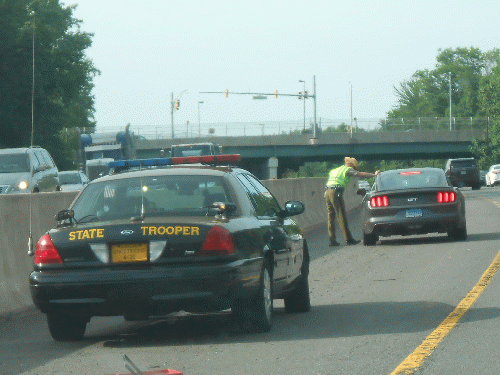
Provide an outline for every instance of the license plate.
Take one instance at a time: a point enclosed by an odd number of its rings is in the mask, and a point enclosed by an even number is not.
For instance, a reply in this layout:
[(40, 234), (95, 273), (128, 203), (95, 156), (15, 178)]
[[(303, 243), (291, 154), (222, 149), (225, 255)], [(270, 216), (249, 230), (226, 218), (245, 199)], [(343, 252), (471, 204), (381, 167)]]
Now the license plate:
[(422, 210), (420, 209), (411, 209), (406, 211), (406, 217), (408, 218), (421, 217), (422, 215)]
[(464, 171), (459, 172), (463, 175), (464, 175), (468, 172)]
[(112, 245), (111, 252), (111, 257), (112, 263), (119, 263), (140, 262), (144, 262), (148, 260), (148, 247), (147, 243), (143, 243), (139, 244), (118, 244)]

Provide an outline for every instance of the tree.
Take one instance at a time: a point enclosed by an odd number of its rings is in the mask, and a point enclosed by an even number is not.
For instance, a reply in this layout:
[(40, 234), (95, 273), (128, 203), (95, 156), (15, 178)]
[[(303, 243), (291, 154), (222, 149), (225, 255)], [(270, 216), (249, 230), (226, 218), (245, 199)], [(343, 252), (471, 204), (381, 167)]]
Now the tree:
[(76, 5), (65, 7), (56, 0), (0, 0), (0, 13), (2, 17), (0, 24), (0, 39), (6, 43), (0, 43), (0, 55), (2, 59), (0, 63), (0, 132), (2, 136), (0, 147), (26, 147), (32, 144), (32, 128), (33, 124), (33, 143), (48, 149), (61, 169), (71, 167), (70, 152), (65, 149), (62, 139), (58, 136), (64, 128), (85, 127), (95, 127), (94, 115), (94, 98), (91, 93), (93, 86), (93, 79), (99, 72), (85, 55), (85, 50), (90, 47), (92, 34), (80, 31), (80, 21), (72, 17)]
[(451, 75), (452, 116), (457, 117), (473, 117), (478, 115), (480, 111), (478, 96), (480, 84), (486, 64), (486, 55), (476, 48), (459, 48), (453, 49), (449, 48), (439, 51), (437, 58), (436, 68), (432, 70), (424, 70), (415, 72), (410, 80), (401, 84), (395, 91), (398, 98), (399, 107), (391, 111), (388, 117), (396, 118), (409, 117), (448, 117), (450, 113), (450, 91), (449, 87)]
[(486, 54), (486, 63), (485, 74), (482, 78), (478, 97), (480, 109), (483, 114), (489, 118), (487, 137), (486, 141), (482, 142), (475, 140), (471, 148), (472, 151), (478, 160), (479, 167), (484, 170), (488, 169), (491, 165), (500, 163), (500, 49), (495, 49)]

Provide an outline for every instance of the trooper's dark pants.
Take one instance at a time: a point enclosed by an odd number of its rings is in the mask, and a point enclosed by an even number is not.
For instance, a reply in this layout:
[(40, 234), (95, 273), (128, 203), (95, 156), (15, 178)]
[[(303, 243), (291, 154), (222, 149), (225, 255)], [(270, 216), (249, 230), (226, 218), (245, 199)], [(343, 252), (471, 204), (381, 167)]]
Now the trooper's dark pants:
[(354, 240), (348, 226), (347, 218), (343, 196), (344, 188), (327, 188), (325, 192), (325, 196), (328, 213), (328, 230), (330, 243), (336, 242), (335, 227), (335, 218), (337, 218), (340, 228), (346, 241), (346, 242)]

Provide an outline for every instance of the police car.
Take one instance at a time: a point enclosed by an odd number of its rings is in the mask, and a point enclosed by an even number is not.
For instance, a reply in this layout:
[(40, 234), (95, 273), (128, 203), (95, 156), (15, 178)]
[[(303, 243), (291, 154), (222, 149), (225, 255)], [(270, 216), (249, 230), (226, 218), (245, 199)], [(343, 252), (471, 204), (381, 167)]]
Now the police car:
[(82, 340), (89, 319), (95, 316), (123, 316), (128, 320), (142, 320), (182, 310), (195, 313), (213, 312), (230, 309), (238, 322), (247, 330), (265, 332), (270, 330), (272, 323), (273, 299), (283, 299), (286, 312), (307, 312), (310, 308), (308, 280), (309, 266), (308, 248), (301, 228), (290, 217), (303, 213), (305, 205), (298, 201), (287, 201), (283, 208), (261, 182), (250, 173), (233, 165), (240, 160), (240, 155), (209, 155), (203, 156), (121, 161), (111, 164), (113, 174), (93, 180), (82, 190), (68, 209), (57, 213), (57, 227), (48, 231), (37, 242), (34, 257), (34, 269), (29, 278), (30, 289), (35, 306), (46, 315), (51, 336), (58, 341)]

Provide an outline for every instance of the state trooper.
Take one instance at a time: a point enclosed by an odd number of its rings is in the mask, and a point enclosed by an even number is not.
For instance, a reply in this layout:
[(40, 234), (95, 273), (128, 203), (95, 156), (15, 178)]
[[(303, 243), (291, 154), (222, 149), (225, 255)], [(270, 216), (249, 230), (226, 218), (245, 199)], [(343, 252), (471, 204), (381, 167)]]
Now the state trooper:
[(344, 165), (337, 168), (332, 169), (329, 174), (325, 189), (325, 196), (328, 214), (328, 222), (329, 246), (340, 246), (336, 239), (335, 228), (335, 217), (337, 219), (345, 240), (348, 245), (354, 245), (360, 242), (360, 240), (355, 240), (352, 235), (349, 229), (343, 196), (344, 191), (349, 182), (352, 177), (370, 178), (378, 175), (379, 171), (372, 173), (358, 171), (358, 161), (352, 157), (344, 157)]

